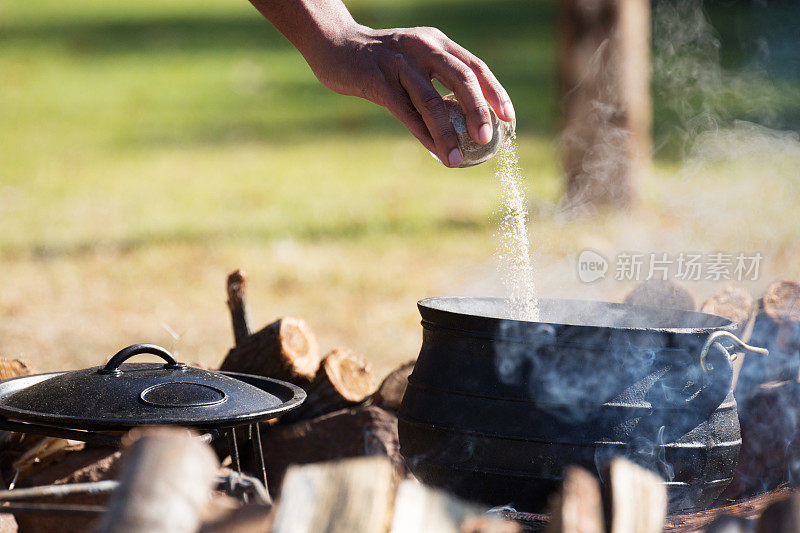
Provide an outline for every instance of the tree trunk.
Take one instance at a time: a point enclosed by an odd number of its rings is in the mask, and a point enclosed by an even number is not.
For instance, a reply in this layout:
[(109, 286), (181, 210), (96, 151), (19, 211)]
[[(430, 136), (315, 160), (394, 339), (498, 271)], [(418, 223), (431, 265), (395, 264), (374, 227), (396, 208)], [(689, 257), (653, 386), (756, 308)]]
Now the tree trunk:
[(563, 161), (567, 181), (565, 206), (574, 211), (582, 211), (600, 206), (629, 207), (635, 202), (640, 182), (649, 171), (650, 163), (652, 113), (650, 95), (650, 9), (648, 0), (560, 0), (559, 18), (560, 36), (558, 65), (560, 96)]

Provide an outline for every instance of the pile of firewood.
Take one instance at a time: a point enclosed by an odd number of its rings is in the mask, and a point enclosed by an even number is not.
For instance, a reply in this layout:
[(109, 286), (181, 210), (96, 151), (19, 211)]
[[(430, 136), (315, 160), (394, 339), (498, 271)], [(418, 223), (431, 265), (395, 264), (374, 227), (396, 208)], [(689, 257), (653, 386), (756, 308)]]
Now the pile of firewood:
[[(312, 329), (302, 318), (284, 317), (254, 332), (249, 325), (245, 275), (238, 270), (228, 277), (227, 287), (235, 344), (220, 364), (222, 370), (269, 376), (299, 385), (307, 391), (307, 401), (299, 408), (263, 426), (259, 433), (273, 505), (265, 498), (247, 503), (218, 490), (217, 481), (234, 467), (227, 447), (206, 444), (185, 430), (157, 428), (136, 429), (126, 436), (122, 450), (60, 439), (5, 432), (0, 435), (0, 482), (15, 489), (105, 480), (120, 480), (113, 492), (38, 499), (39, 504), (51, 502), (97, 507), (98, 513), (57, 515), (28, 512), (0, 515), (0, 532), (21, 531), (201, 531), (348, 532), (460, 532), (508, 533), (517, 531), (643, 533), (662, 531), (746, 532), (800, 531), (800, 495), (793, 492), (800, 469), (800, 436), (795, 435), (800, 407), (800, 284), (788, 281), (774, 282), (758, 301), (741, 289), (727, 287), (698, 306), (691, 292), (671, 282), (645, 282), (627, 295), (626, 302), (709, 312), (728, 317), (739, 325), (738, 336), (754, 345), (770, 348), (769, 359), (740, 356), (735, 363), (741, 367), (737, 387), (743, 442), (736, 478), (716, 508), (706, 511), (668, 518), (666, 488), (657, 476), (622, 459), (614, 459), (603, 474), (602, 488), (594, 475), (576, 468), (567, 469), (561, 492), (552, 499), (548, 515), (532, 515), (505, 509), (491, 511), (419, 483), (407, 470), (399, 451), (396, 416), (414, 361), (399, 366), (379, 383), (366, 359), (346, 347), (322, 353)], [(258, 441), (244, 431), (237, 435), (243, 472), (259, 476), (248, 449)], [(17, 360), (0, 360), (0, 378), (33, 373), (29, 365)]]

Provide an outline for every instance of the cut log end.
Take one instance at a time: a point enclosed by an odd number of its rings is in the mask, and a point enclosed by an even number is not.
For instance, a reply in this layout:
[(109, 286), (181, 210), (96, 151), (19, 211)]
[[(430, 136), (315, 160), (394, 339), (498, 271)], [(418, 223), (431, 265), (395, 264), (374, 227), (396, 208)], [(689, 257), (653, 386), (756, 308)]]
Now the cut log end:
[(331, 351), (323, 359), (314, 379), (306, 389), (307, 395), (306, 401), (296, 410), (286, 414), (281, 419), (281, 423), (294, 422), (310, 419), (348, 407), (357, 405), (375, 391), (376, 383), (369, 363), (362, 357), (352, 350), (339, 348)]
[(742, 288), (733, 286), (728, 286), (713, 295), (704, 302), (701, 308), (702, 312), (721, 316), (729, 319), (741, 326), (748, 322), (753, 311), (755, 301), (752, 295), (746, 290)]
[(325, 377), (346, 402), (359, 403), (375, 391), (376, 385), (370, 364), (362, 357), (354, 351), (347, 349), (335, 349), (326, 355), (320, 367), (320, 373), (325, 372)]
[(320, 362), (320, 353), (316, 338), (310, 327), (303, 319), (292, 317), (283, 317), (249, 336), (230, 350), (225, 359), (220, 366), (220, 370), (245, 373), (275, 378), (306, 387), (314, 378)]
[(15, 377), (30, 375), (37, 373), (33, 367), (24, 360), (16, 358), (0, 358), (0, 380), (3, 380)]
[(278, 336), (280, 340), (284, 357), (292, 362), (293, 370), (298, 376), (312, 380), (319, 366), (320, 362), (319, 349), (315, 335), (305, 320), (293, 317), (285, 317), (280, 320), (279, 332)]
[(764, 312), (771, 318), (777, 322), (800, 322), (800, 283), (786, 280), (781, 280), (772, 283), (765, 292), (762, 299), (762, 304)]

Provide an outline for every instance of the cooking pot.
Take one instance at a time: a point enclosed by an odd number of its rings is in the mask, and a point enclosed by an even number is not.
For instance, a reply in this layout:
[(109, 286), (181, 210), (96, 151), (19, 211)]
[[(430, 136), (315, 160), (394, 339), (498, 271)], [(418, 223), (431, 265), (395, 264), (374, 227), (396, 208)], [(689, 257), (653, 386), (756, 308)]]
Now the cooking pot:
[(422, 480), (495, 505), (510, 504), (519, 510), (541, 511), (550, 493), (558, 488), (564, 467), (573, 463), (601, 474), (610, 457), (621, 454), (663, 476), (669, 489), (671, 511), (707, 507), (726, 487), (733, 475), (741, 440), (735, 402), (731, 392), (733, 347), (737, 346), (760, 353), (765, 351), (745, 345), (733, 333), (737, 325), (728, 319), (703, 313), (580, 300), (539, 300), (541, 322), (514, 321), (510, 301), (496, 298), (432, 298), (418, 302), (423, 328), (423, 343), (399, 412), (400, 449), (412, 471)]

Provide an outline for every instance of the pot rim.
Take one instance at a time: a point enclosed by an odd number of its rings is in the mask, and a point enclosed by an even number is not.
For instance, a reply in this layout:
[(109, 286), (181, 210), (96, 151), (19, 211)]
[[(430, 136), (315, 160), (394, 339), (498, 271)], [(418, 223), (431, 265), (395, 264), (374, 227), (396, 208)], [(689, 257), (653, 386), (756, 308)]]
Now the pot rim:
[(496, 336), (500, 325), (511, 332), (522, 331), (543, 326), (578, 328), (595, 333), (605, 330), (611, 331), (650, 332), (697, 335), (708, 334), (721, 330), (735, 332), (739, 326), (730, 319), (716, 315), (695, 311), (659, 308), (594, 300), (544, 298), (538, 299), (540, 306), (546, 308), (553, 305), (572, 306), (579, 308), (595, 307), (609, 312), (626, 313), (640, 317), (661, 313), (668, 314), (673, 318), (683, 319), (687, 323), (697, 323), (705, 321), (708, 325), (662, 325), (656, 326), (634, 325), (617, 325), (590, 320), (570, 322), (566, 321), (544, 320), (538, 322), (521, 320), (504, 316), (470, 313), (459, 310), (474, 302), (491, 307), (497, 307), (509, 303), (509, 298), (489, 297), (450, 296), (426, 298), (416, 302), (423, 322), (455, 330), (484, 332)]

